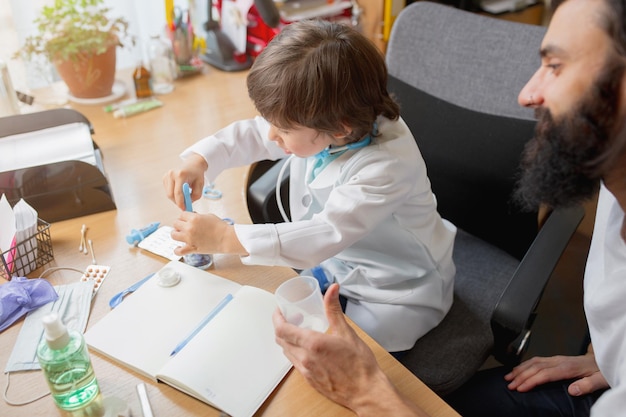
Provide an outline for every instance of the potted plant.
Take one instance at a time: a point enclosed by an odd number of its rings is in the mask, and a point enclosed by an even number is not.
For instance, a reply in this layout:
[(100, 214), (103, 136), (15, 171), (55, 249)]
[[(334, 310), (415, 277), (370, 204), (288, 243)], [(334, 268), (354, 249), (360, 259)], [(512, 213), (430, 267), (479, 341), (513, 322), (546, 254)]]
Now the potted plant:
[(38, 55), (47, 58), (54, 66), (74, 97), (81, 98), (96, 98), (105, 97), (112, 94), (112, 89), (115, 79), (116, 47), (135, 42), (128, 33), (128, 23), (123, 17), (113, 18), (108, 17), (111, 8), (103, 6), (103, 0), (54, 0), (53, 5), (45, 6), (34, 21), (37, 27), (37, 33), (26, 38), (24, 45), (16, 54), (26, 60), (31, 59)]

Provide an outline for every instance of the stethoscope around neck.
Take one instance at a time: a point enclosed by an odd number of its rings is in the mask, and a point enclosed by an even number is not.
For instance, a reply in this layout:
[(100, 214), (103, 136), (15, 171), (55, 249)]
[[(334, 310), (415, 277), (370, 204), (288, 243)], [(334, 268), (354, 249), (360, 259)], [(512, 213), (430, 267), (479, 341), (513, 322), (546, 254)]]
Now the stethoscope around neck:
[[(317, 160), (327, 158), (338, 153), (342, 153), (346, 151), (363, 148), (371, 143), (371, 134), (369, 134), (357, 142), (351, 143), (337, 147), (327, 147), (314, 156)], [(285, 222), (291, 222), (285, 211), (282, 201), (281, 192), (280, 193), (282, 179), (287, 168), (290, 164), (292, 159), (295, 155), (291, 154), (287, 159), (281, 168), (278, 175), (276, 185), (276, 200), (279, 211), (282, 217)]]

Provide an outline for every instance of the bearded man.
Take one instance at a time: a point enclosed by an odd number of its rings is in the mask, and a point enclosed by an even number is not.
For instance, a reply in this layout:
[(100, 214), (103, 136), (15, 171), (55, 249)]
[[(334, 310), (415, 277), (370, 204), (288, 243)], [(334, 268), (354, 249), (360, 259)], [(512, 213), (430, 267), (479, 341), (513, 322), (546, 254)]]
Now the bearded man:
[[(626, 391), (626, 114), (626, 0), (552, 0), (555, 11), (540, 49), (541, 65), (517, 97), (521, 105), (536, 108), (538, 120), (536, 135), (525, 148), (516, 200), (531, 208), (541, 204), (555, 208), (578, 203), (599, 192), (595, 225), (584, 278), (584, 305), (592, 341), (586, 354), (574, 357), (562, 356), (529, 359), (511, 370), (500, 368), (480, 372), (461, 388), (445, 399), (465, 417), (558, 416), (577, 416), (608, 417), (625, 415)], [(316, 333), (288, 324), (278, 311), (274, 317), (276, 336), (285, 353), (312, 386), (329, 398), (351, 409), (359, 416), (428, 416), (425, 412), (407, 399), (394, 388), (377, 364), (371, 352), (344, 320), (338, 301), (338, 288), (335, 284), (326, 291), (325, 302), (330, 328), (329, 334)]]

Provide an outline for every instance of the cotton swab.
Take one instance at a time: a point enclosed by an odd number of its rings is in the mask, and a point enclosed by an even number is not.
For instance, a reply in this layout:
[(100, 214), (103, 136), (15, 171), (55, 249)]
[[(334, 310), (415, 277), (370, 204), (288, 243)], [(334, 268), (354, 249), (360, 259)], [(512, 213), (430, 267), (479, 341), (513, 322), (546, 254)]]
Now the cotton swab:
[(81, 228), (81, 239), (79, 247), (79, 252), (87, 253), (87, 249), (85, 240), (86, 236), (86, 229), (87, 229), (85, 224), (83, 224)]
[[(91, 239), (90, 238), (87, 242), (91, 253), (92, 258), (92, 262), (93, 264), (97, 264), (96, 257), (95, 259), (95, 254), (93, 248), (93, 243)], [(87, 253), (86, 251), (85, 253)]]

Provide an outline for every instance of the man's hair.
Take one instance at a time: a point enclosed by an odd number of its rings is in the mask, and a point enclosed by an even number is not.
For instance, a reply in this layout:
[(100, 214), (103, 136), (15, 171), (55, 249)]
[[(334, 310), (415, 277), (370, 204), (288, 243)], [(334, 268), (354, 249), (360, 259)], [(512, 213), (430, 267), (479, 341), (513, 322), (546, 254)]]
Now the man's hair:
[(288, 25), (275, 37), (256, 59), (247, 78), (248, 93), (261, 115), (273, 124), (282, 128), (301, 126), (331, 134), (345, 131), (346, 125), (352, 130), (348, 132), (347, 142), (357, 141), (372, 130), (376, 117), (381, 115), (394, 120), (399, 117), (399, 108), (387, 91), (387, 70), (383, 56), (373, 43), (352, 28), (343, 24), (319, 20), (305, 20)]
[[(626, 5), (624, 0), (601, 0), (604, 4), (604, 8), (599, 10), (597, 16), (599, 25), (608, 35), (612, 39), (614, 48), (618, 55), (626, 59)], [(552, 0), (551, 3), (552, 14), (556, 11), (558, 7), (568, 0)]]

